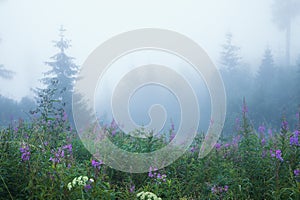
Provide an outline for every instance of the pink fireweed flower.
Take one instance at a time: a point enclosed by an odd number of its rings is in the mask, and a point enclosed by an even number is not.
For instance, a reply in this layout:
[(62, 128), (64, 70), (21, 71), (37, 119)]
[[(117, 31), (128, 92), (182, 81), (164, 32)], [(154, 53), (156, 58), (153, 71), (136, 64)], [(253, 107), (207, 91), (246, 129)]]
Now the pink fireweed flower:
[(261, 141), (262, 146), (265, 146), (266, 142), (265, 138), (264, 137)]
[(289, 127), (288, 128), (288, 123), (284, 118), (281, 124), (281, 130), (284, 131), (288, 131)]
[(133, 193), (135, 190), (135, 185), (132, 185), (129, 190), (130, 193)]
[(295, 177), (296, 176), (300, 176), (300, 169), (295, 169), (294, 172)]
[(68, 153), (72, 153), (72, 144), (68, 144), (68, 145), (63, 146), (63, 149), (66, 149), (70, 152)]
[(215, 146), (216, 150), (220, 150), (221, 146), (221, 144), (220, 143), (216, 143)]
[(293, 146), (299, 146), (299, 140), (298, 135), (299, 137), (299, 132), (297, 129), (290, 138), (290, 145)]
[(98, 163), (96, 160), (92, 160), (91, 163), (94, 168), (100, 169), (101, 165), (103, 164), (103, 162), (101, 159)]
[(228, 191), (229, 187), (228, 185), (223, 186), (225, 187), (218, 186), (214, 186), (211, 188), (211, 192), (214, 194), (221, 194)]
[(272, 138), (273, 137), (272, 130), (273, 129), (268, 129), (268, 133), (270, 138)]
[(276, 157), (278, 160), (283, 161), (282, 154), (281, 150), (280, 149), (276, 150), (275, 149), (275, 154), (272, 149), (270, 151), (271, 157)]
[(195, 147), (193, 147), (189, 150), (193, 153), (198, 149)]
[(233, 138), (232, 145), (233, 146), (237, 147), (241, 137), (242, 136), (238, 135), (237, 136)]
[(58, 148), (58, 149), (57, 151), (53, 151), (52, 149), (52, 153), (53, 155), (52, 158), (51, 156), (49, 160), (53, 162), (53, 164), (57, 164), (61, 162), (64, 157), (65, 156), (64, 151), (62, 148)]
[(266, 129), (264, 125), (260, 125), (262, 126), (259, 126), (258, 131), (259, 133), (264, 134), (264, 133)]
[(22, 153), (21, 157), (22, 161), (28, 161), (30, 158), (30, 149), (28, 145), (27, 144), (23, 144), (20, 148), (20, 152)]
[(63, 121), (67, 121), (67, 117), (68, 117), (66, 112), (64, 110), (63, 115)]
[(148, 177), (152, 178), (156, 181), (160, 182), (161, 181), (165, 182), (166, 180), (167, 175), (166, 174), (162, 174), (158, 172), (155, 172), (159, 169), (151, 167), (149, 169)]

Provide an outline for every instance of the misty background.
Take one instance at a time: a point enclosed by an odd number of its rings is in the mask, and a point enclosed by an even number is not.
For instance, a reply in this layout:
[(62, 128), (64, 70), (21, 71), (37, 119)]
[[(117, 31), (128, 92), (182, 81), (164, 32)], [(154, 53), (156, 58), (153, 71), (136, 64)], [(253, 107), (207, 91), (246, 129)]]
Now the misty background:
[[(173, 30), (185, 35), (195, 41), (204, 49), (221, 72), (226, 87), (228, 108), (225, 131), (231, 132), (240, 115), (243, 97), (245, 97), (249, 108), (249, 113), (255, 125), (262, 123), (275, 125), (284, 115), (292, 123), (296, 123), (296, 115), (300, 101), (299, 76), (300, 62), (300, 6), (298, 0), (270, 0), (258, 1), (222, 0), (202, 1), (190, 0), (183, 2), (178, 0), (154, 1), (80, 1), (60, 0), (46, 1), (30, 0), (26, 1), (8, 0), (0, 0), (0, 62), (2, 75), (0, 79), (0, 90), (1, 124), (5, 125), (12, 119), (27, 116), (26, 112), (30, 107), (34, 107), (34, 99), (35, 93), (31, 90), (38, 87), (45, 87), (40, 80), (52, 67), (44, 63), (51, 61), (51, 57), (60, 51), (52, 41), (59, 41), (61, 38), (59, 30), (62, 24), (67, 31), (63, 31), (64, 38), (71, 40), (71, 46), (65, 52), (68, 56), (73, 57), (73, 62), (80, 67), (90, 53), (103, 42), (115, 35), (127, 31), (140, 28), (160, 28)], [(132, 65), (136, 64), (134, 59), (128, 59), (124, 64)], [(144, 62), (152, 61), (145, 57)], [(139, 111), (135, 113), (138, 119)]]

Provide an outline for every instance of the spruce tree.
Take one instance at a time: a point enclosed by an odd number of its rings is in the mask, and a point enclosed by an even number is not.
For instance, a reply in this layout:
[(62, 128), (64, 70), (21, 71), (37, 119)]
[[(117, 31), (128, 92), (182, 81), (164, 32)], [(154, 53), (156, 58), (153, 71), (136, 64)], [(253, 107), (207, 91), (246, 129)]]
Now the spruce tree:
[(46, 65), (50, 67), (50, 70), (45, 73), (41, 81), (46, 87), (46, 89), (55, 91), (52, 97), (55, 101), (60, 101), (62, 106), (63, 106), (66, 113), (71, 124), (73, 124), (72, 107), (72, 98), (73, 88), (76, 77), (79, 67), (73, 62), (74, 58), (67, 55), (65, 51), (71, 47), (70, 40), (67, 40), (64, 35), (65, 30), (62, 25), (59, 31), (60, 31), (59, 37), (61, 38), (57, 41), (54, 41), (54, 46), (60, 51), (51, 57), (50, 56), (50, 61), (46, 62)]

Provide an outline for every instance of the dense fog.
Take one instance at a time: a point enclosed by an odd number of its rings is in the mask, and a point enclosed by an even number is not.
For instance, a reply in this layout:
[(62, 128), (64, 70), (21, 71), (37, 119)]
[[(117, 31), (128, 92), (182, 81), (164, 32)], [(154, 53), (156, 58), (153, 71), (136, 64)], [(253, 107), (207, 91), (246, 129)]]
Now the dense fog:
[[(246, 102), (251, 120), (254, 126), (262, 125), (276, 127), (284, 116), (294, 126), (297, 122), (296, 114), (299, 110), (300, 98), (300, 38), (300, 7), (298, 1), (285, 1), (273, 0), (244, 2), (236, 0), (222, 1), (188, 1), (184, 3), (179, 1), (147, 2), (133, 1), (129, 3), (113, 1), (108, 2), (100, 1), (79, 2), (69, 1), (17, 1), (2, 0), (0, 4), (0, 63), (1, 125), (7, 125), (13, 120), (20, 118), (30, 119), (30, 111), (36, 107), (37, 91), (43, 88), (52, 87), (50, 81), (51, 77), (55, 77), (59, 72), (55, 70), (55, 63), (59, 60), (58, 56), (63, 55), (66, 62), (65, 70), (70, 69), (69, 80), (61, 80), (57, 87), (68, 87), (64, 100), (72, 117), (70, 105), (72, 89), (76, 74), (90, 53), (103, 42), (113, 36), (126, 31), (141, 28), (159, 28), (172, 30), (185, 35), (199, 44), (205, 51), (220, 71), (225, 85), (227, 100), (227, 112), (224, 133), (229, 133), (233, 131), (240, 118), (244, 97)], [(114, 64), (117, 70), (108, 72), (95, 98), (100, 102), (97, 109), (100, 118), (104, 121), (112, 121), (109, 97), (112, 92), (113, 83), (116, 82), (121, 73), (116, 67), (123, 67), (125, 71), (136, 65), (156, 62), (169, 64), (191, 81), (198, 97), (201, 113), (200, 130), (206, 130), (210, 122), (210, 106), (209, 94), (203, 80), (190, 69), (188, 65), (178, 58), (162, 53), (142, 52), (138, 54), (129, 54)], [(154, 86), (150, 86), (137, 91), (129, 103), (132, 116), (136, 123), (142, 125), (149, 123), (149, 117), (147, 113), (150, 106), (157, 103), (164, 105), (167, 113), (166, 127), (170, 127), (172, 122), (179, 126), (180, 116), (180, 111), (176, 97), (168, 91)], [(58, 46), (65, 40), (68, 44), (64, 47)], [(58, 99), (63, 97), (56, 95)]]

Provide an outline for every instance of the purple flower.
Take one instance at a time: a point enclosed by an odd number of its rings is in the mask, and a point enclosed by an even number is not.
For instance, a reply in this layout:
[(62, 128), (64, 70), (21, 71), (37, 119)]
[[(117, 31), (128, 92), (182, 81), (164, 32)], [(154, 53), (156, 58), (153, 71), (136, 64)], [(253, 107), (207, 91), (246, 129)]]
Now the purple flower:
[(288, 128), (288, 123), (284, 118), (281, 125), (281, 126), (282, 131), (286, 131), (290, 128)]
[(61, 162), (61, 161), (65, 156), (64, 150), (62, 148), (58, 148), (58, 149), (57, 151), (53, 151), (52, 149), (53, 157), (49, 157), (51, 158), (49, 160), (53, 162), (53, 164), (57, 165), (56, 164)]
[(68, 153), (72, 153), (72, 144), (68, 144), (68, 145), (63, 146), (63, 149), (66, 149), (70, 152)]
[(299, 146), (299, 139), (298, 141), (299, 132), (297, 129), (290, 138), (290, 145), (293, 146)]
[(294, 175), (297, 176), (299, 176), (300, 174), (300, 169), (295, 169), (294, 171)]
[(220, 150), (221, 146), (221, 144), (220, 143), (216, 143), (215, 146), (216, 150)]
[(272, 129), (268, 129), (268, 133), (270, 138), (274, 137), (273, 136), (272, 133)]
[(220, 194), (224, 192), (227, 192), (229, 188), (228, 185), (223, 186), (225, 187), (218, 186), (214, 186), (211, 188), (211, 192), (214, 194)]
[(261, 141), (262, 146), (265, 146), (266, 142), (265, 138), (264, 137)]
[(132, 185), (129, 190), (130, 193), (133, 193), (135, 190), (135, 185)]
[(172, 131), (170, 138), (170, 142), (171, 141), (175, 138), (176, 134)]
[[(160, 182), (162, 180), (164, 183), (166, 180), (167, 175), (165, 174), (163, 174), (155, 172), (156, 171), (159, 169), (151, 167), (149, 169), (148, 177), (153, 178), (155, 180)], [(154, 171), (154, 173), (151, 172)]]
[(227, 186), (229, 185), (225, 185), (224, 187), (224, 191), (227, 192), (229, 187)]
[(197, 148), (193, 147), (189, 150), (193, 153), (197, 150), (195, 149)]
[(259, 125), (258, 131), (259, 133), (264, 134), (265, 130), (266, 130), (265, 126), (261, 125), (260, 127)]
[(223, 146), (226, 148), (230, 147), (230, 144), (227, 143)]
[(278, 159), (281, 161), (283, 161), (281, 149), (280, 151), (279, 149), (275, 151), (276, 157)]
[(281, 150), (279, 149), (275, 151), (275, 155), (273, 151), (274, 150), (270, 150), (271, 157), (276, 157), (278, 160), (283, 161), (282, 154)]
[[(151, 178), (154, 177), (154, 174), (152, 173), (153, 169), (150, 165), (148, 176), (149, 177)], [(154, 169), (154, 171), (155, 171), (155, 170)]]
[(110, 128), (115, 129), (119, 128), (118, 127), (118, 126), (114, 119), (113, 119), (111, 123)]
[(90, 190), (92, 188), (90, 184), (86, 184), (84, 187), (84, 189), (86, 192)]
[(28, 145), (23, 144), (20, 148), (20, 152), (22, 153), (21, 157), (22, 161), (28, 161), (30, 158), (30, 150)]
[(67, 114), (64, 110), (63, 115), (63, 120), (66, 121), (67, 119)]
[(270, 151), (270, 153), (271, 157), (275, 157), (275, 153), (274, 155), (272, 148)]
[(94, 160), (92, 160), (91, 163), (94, 168), (100, 169), (100, 168), (103, 163), (103, 161), (101, 160), (98, 162)]
[(113, 129), (111, 133), (113, 137), (114, 136), (115, 136), (117, 131), (115, 130), (117, 129)]
[(238, 136), (234, 137), (232, 143), (233, 146), (237, 147), (241, 137), (239, 134)]
[(241, 119), (237, 118), (235, 120), (235, 124), (236, 128), (235, 126), (236, 130), (236, 131), (240, 131), (241, 129), (240, 120)]

